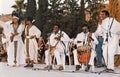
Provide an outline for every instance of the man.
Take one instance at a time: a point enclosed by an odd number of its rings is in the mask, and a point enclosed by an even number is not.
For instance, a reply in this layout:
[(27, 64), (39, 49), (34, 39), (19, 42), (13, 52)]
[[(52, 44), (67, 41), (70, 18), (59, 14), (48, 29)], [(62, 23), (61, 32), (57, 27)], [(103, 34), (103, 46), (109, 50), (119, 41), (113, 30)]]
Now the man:
[[(84, 31), (80, 33), (79, 33), (76, 38), (75, 37), (74, 44), (76, 44), (78, 49), (79, 46), (82, 46), (87, 45), (87, 40), (88, 34), (89, 34), (87, 25), (83, 25), (82, 30)], [(74, 63), (76, 66), (76, 71), (80, 69), (81, 67), (79, 61), (78, 63), (78, 58), (77, 49), (73, 50), (74, 59)]]
[(36, 39), (37, 38), (39, 38), (41, 34), (41, 31), (34, 25), (33, 25), (32, 21), (33, 23), (33, 18), (31, 17), (27, 17), (26, 24), (27, 24), (25, 30), (25, 45), (26, 59), (27, 65), (23, 67), (33, 67), (33, 64), (36, 63), (37, 63), (38, 47), (38, 45)]
[(7, 36), (5, 37), (9, 40), (9, 44), (7, 52), (8, 54), (8, 64), (9, 66), (13, 66), (13, 67), (17, 65), (25, 64), (25, 57), (24, 50), (24, 46), (21, 35), (22, 35), (22, 33), (24, 29), (24, 25), (19, 22), (19, 18), (18, 14), (13, 14), (12, 17), (12, 22), (13, 23), (9, 24), (9, 30), (7, 34), (6, 33)]
[[(59, 65), (58, 70), (62, 70), (65, 69), (65, 62), (66, 50), (66, 46), (70, 39), (67, 34), (63, 31), (60, 30), (60, 26), (57, 24), (55, 24), (53, 28), (53, 32), (50, 36), (48, 42), (48, 43), (50, 46), (50, 48), (49, 49), (45, 51), (45, 62), (47, 66), (43, 69), (49, 69), (49, 66), (51, 70), (52, 68), (51, 60), (52, 62), (51, 57), (52, 53), (55, 57), (57, 62), (58, 67)], [(52, 49), (53, 47), (53, 51)]]
[(103, 56), (105, 61), (106, 67), (107, 68), (106, 71), (109, 72), (114, 72), (114, 59), (115, 51), (117, 50), (119, 43), (119, 39), (120, 27), (120, 23), (119, 23), (113, 18), (109, 17), (109, 12), (105, 10), (104, 10), (100, 12), (100, 19), (102, 20), (101, 24), (102, 30), (101, 30), (103, 33), (103, 40), (104, 38), (103, 44), (103, 48), (102, 46), (103, 50)]
[(91, 51), (90, 49), (91, 53), (90, 59), (88, 65), (85, 70), (85, 71), (89, 71), (90, 67), (91, 67), (92, 72), (94, 72), (94, 60), (96, 56), (96, 53), (95, 48), (97, 43), (98, 45), (98, 41), (94, 33), (89, 33), (88, 38), (88, 43), (90, 47)]

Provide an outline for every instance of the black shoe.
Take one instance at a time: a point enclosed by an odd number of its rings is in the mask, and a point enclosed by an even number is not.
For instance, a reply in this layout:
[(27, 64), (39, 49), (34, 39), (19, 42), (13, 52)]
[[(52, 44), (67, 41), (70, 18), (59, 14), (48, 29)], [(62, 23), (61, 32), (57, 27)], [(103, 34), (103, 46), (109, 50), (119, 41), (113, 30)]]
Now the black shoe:
[(82, 67), (80, 65), (76, 65), (76, 71), (77, 71)]
[(25, 68), (30, 66), (28, 65), (30, 64), (28, 64), (24, 66)]
[(115, 72), (114, 71), (113, 69), (106, 69), (106, 72), (111, 73)]
[(30, 64), (29, 67), (33, 67), (33, 64)]
[(28, 65), (24, 66), (25, 68), (29, 67), (33, 67), (33, 64), (26, 64)]
[(85, 68), (85, 70), (87, 73), (90, 69), (90, 65), (86, 65), (88, 66)]
[(42, 69), (46, 70), (52, 70), (52, 66), (50, 65), (51, 66), (47, 66)]

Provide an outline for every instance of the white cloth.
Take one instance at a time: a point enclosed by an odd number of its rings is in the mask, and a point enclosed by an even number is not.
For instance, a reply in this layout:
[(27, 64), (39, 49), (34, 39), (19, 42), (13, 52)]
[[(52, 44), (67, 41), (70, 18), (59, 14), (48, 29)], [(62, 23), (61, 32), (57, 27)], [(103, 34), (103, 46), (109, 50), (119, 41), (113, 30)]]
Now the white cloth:
[[(32, 60), (36, 63), (37, 63), (37, 59), (38, 51), (38, 45), (36, 39), (37, 37), (38, 39), (41, 35), (41, 32), (37, 27), (33, 25), (29, 30), (29, 36), (26, 37), (30, 37), (34, 35), (36, 36), (36, 37), (32, 39), (29, 39), (29, 52), (30, 58), (29, 56), (30, 60)], [(26, 26), (25, 31), (25, 35), (27, 35), (26, 32), (27, 34), (27, 29), (26, 31), (27, 27)], [(26, 38), (25, 40), (25, 49), (26, 47)], [(26, 52), (26, 48), (25, 51)], [(27, 54), (28, 53), (26, 53), (26, 54)], [(27, 56), (26, 57), (27, 59)]]
[(24, 29), (24, 27), (21, 23), (21, 26), (20, 24), (17, 30), (18, 33), (19, 34), (14, 37), (12, 43), (10, 39), (11, 33), (14, 33), (13, 25), (11, 24), (12, 25), (8, 25), (10, 26), (8, 34), (8, 36), (7, 36), (9, 40), (9, 44), (7, 52), (8, 56), (8, 64), (10, 65), (14, 65), (14, 41), (17, 41), (18, 45), (17, 43), (17, 51), (16, 51), (17, 53), (16, 58), (17, 64), (15, 65), (25, 64), (25, 57), (24, 46), (21, 35)]
[[(78, 48), (78, 46), (83, 46), (83, 42), (86, 46), (87, 42), (87, 37), (89, 33), (89, 32), (86, 33), (82, 32), (78, 34), (74, 41), (74, 44), (76, 44)], [(77, 41), (81, 41), (81, 43), (77, 43)]]
[(96, 32), (95, 30), (95, 35), (96, 37), (101, 36), (103, 36), (103, 32), (101, 31), (102, 29), (101, 25), (98, 25)]
[(96, 56), (96, 53), (95, 48), (98, 43), (97, 37), (96, 39), (94, 32), (93, 34), (92, 32), (92, 37), (94, 41), (92, 41), (90, 42), (91, 50), (91, 54), (89, 62), (89, 65), (93, 66), (92, 67), (92, 71), (94, 71), (94, 60)]
[[(114, 69), (114, 56), (116, 51), (118, 47), (119, 40), (120, 28), (120, 23), (118, 22), (114, 19), (113, 23), (111, 27), (111, 28), (110, 30), (110, 26), (112, 22), (113, 18), (111, 18), (107, 17), (107, 18), (103, 20), (101, 26), (102, 26), (102, 30), (101, 30), (103, 33), (104, 42), (103, 43), (103, 48), (102, 46), (103, 50), (103, 55), (105, 62), (105, 63), (107, 66), (107, 68), (112, 69)], [(106, 33), (108, 33), (108, 43), (106, 40), (107, 36), (106, 38)]]
[[(54, 54), (55, 57), (57, 62), (57, 65), (62, 65), (65, 69), (65, 50), (66, 48), (65, 47), (68, 43), (70, 40), (69, 36), (63, 31), (60, 31), (59, 29), (58, 33), (54, 34), (56, 33), (52, 33), (51, 35), (48, 43), (50, 44), (48, 45), (55, 46), (57, 42), (55, 39), (55, 37), (57, 37), (61, 35), (63, 35), (63, 37), (61, 37), (61, 39), (58, 43), (55, 49)], [(46, 65), (49, 65), (49, 58), (48, 60), (50, 53), (49, 55), (49, 50), (45, 51), (45, 59)], [(65, 45), (64, 47), (63, 43), (60, 41), (63, 41)]]

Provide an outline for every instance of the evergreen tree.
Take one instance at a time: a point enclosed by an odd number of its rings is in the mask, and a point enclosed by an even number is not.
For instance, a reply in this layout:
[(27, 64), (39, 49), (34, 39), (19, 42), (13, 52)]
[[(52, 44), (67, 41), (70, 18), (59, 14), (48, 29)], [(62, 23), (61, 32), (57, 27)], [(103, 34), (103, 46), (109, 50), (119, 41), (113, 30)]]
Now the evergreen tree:
[(36, 0), (27, 0), (26, 15), (26, 17), (30, 17), (28, 16), (35, 18), (36, 12)]
[(38, 8), (36, 16), (36, 22), (35, 23), (38, 28), (43, 32), (43, 34), (44, 36), (43, 27), (46, 23), (47, 19), (47, 15), (48, 5), (48, 0), (38, 0)]

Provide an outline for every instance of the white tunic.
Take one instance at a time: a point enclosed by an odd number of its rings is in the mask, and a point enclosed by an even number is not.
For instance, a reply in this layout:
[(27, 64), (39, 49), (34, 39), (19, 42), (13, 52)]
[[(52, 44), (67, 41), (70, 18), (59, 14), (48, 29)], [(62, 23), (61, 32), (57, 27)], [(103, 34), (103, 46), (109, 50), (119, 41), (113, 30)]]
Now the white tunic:
[(19, 42), (17, 44), (17, 52), (16, 50), (17, 54), (16, 57), (17, 65), (24, 64), (25, 64), (25, 57), (24, 46), (21, 35), (24, 29), (24, 25), (20, 24), (22, 25), (19, 25), (18, 30), (17, 28), (18, 35), (17, 35), (14, 37), (12, 43), (10, 39), (11, 33), (14, 33), (13, 25), (11, 25), (13, 24), (9, 25), (9, 31), (7, 35), (9, 36), (7, 36), (9, 41), (8, 52), (7, 50), (8, 56), (8, 64), (10, 65), (14, 65), (14, 59), (15, 61), (14, 54), (14, 41), (15, 41)]
[[(76, 44), (78, 48), (78, 46), (83, 46), (83, 42), (86, 46), (87, 42), (87, 39), (89, 32), (86, 33), (82, 32), (78, 34), (74, 41), (74, 44)], [(77, 43), (77, 41), (81, 41), (81, 43)]]
[[(37, 27), (33, 25), (29, 30), (29, 36), (27, 36), (28, 38), (34, 35), (37, 36), (35, 38), (31, 39), (29, 39), (29, 50), (30, 60), (34, 60), (34, 62), (37, 62), (37, 58), (38, 50), (38, 45), (36, 39), (37, 38), (39, 38), (41, 34), (41, 32)], [(27, 35), (27, 29), (26, 31), (27, 27), (26, 27), (25, 31), (25, 35)], [(25, 49), (26, 47), (26, 38), (25, 40)], [(26, 52), (26, 48), (25, 51)], [(26, 54), (27, 54), (28, 53), (26, 53)]]

